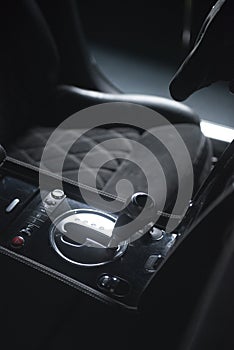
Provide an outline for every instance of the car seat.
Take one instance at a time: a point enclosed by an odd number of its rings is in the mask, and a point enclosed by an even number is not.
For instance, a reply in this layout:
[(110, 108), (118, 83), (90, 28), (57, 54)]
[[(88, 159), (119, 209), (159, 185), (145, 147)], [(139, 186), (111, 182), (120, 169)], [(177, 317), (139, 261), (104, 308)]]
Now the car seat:
[[(79, 19), (76, 2), (71, 0), (50, 1), (18, 0), (1, 3), (0, 19), (0, 89), (1, 93), (0, 106), (0, 142), (6, 149), (8, 156), (23, 162), (39, 167), (42, 153), (49, 136), (60, 123), (75, 112), (94, 105), (110, 102), (127, 102), (148, 107), (164, 116), (170, 123), (174, 125), (184, 141), (190, 154), (195, 176), (194, 193), (209, 173), (211, 166), (212, 151), (210, 142), (201, 132), (199, 118), (194, 111), (182, 104), (171, 100), (155, 96), (135, 95), (121, 93), (99, 70), (88, 51)], [(85, 154), (91, 150), (98, 143), (113, 138), (123, 137), (147, 144), (151, 144), (150, 137), (147, 132), (131, 125), (104, 125), (90, 131), (81, 137), (73, 146), (66, 157), (63, 169), (63, 176), (69, 179), (76, 180), (78, 168)], [(123, 144), (122, 149), (114, 149), (108, 150), (115, 160), (105, 164), (98, 172), (97, 183), (97, 188), (116, 195), (116, 185), (120, 178), (130, 179), (135, 191), (147, 191), (145, 180), (137, 167), (128, 160), (124, 159), (127, 155), (131, 158), (132, 148)], [(174, 201), (177, 195), (177, 184), (174, 165), (164, 147), (156, 142), (153, 148), (153, 152), (163, 167), (169, 190), (167, 196), (167, 208)], [(61, 141), (57, 148), (57, 162), (64, 157), (65, 146), (70, 138), (75, 138), (77, 130), (73, 129), (65, 129), (62, 134)], [(158, 126), (168, 139), (168, 145), (174, 143), (166, 126)], [(149, 165), (149, 174), (155, 181), (155, 197), (160, 197), (160, 188), (157, 188), (156, 174), (151, 174)], [(95, 168), (95, 158), (87, 168), (87, 174)], [(48, 167), (49, 171), (56, 173), (56, 169)], [(184, 177), (189, 176), (184, 168)]]

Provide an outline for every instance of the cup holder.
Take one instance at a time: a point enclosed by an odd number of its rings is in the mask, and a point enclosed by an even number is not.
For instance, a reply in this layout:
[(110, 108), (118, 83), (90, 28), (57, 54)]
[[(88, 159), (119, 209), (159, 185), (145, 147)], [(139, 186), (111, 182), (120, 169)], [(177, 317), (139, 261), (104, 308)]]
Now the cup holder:
[(97, 266), (112, 262), (123, 255), (129, 243), (126, 241), (119, 243), (117, 247), (108, 247), (116, 221), (116, 218), (111, 215), (91, 209), (76, 209), (67, 212), (59, 216), (52, 224), (50, 230), (50, 240), (53, 248), (63, 259), (70, 263), (82, 266)]

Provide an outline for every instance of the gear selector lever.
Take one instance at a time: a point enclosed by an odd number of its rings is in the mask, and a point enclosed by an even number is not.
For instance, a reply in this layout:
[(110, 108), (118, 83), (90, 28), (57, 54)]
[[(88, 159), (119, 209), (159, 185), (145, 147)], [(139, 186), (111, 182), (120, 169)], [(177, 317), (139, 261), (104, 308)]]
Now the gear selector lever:
[(120, 213), (116, 221), (109, 244), (109, 247), (117, 246), (120, 242), (128, 240), (136, 233), (139, 232), (141, 235), (148, 231), (154, 224), (154, 217), (156, 213), (156, 207), (154, 199), (146, 193), (142, 192), (137, 192), (130, 197), (126, 202), (127, 204), (124, 208)]
[(125, 207), (119, 214), (118, 218), (109, 214), (97, 210), (84, 208), (74, 209), (64, 213), (58, 217), (51, 226), (50, 233), (50, 239), (52, 246), (59, 255), (71, 263), (83, 266), (98, 266), (115, 260), (124, 254), (130, 240), (131, 236), (137, 233), (143, 234), (148, 231), (154, 224), (153, 220), (155, 211), (155, 202), (148, 194), (140, 192), (132, 195), (126, 203)]

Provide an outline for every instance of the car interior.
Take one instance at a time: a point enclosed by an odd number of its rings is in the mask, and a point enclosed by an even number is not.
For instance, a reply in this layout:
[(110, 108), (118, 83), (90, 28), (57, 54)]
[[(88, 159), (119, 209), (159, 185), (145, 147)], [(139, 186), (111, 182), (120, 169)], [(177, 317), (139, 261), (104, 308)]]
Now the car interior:
[[(73, 0), (13, 0), (0, 3), (0, 190), (1, 340), (4, 349), (67, 349), (100, 347), (177, 349), (181, 350), (234, 349), (233, 327), (233, 218), (232, 214), (234, 157), (234, 99), (231, 84), (234, 74), (234, 21), (234, 8), (230, 0), (213, 1), (169, 0), (139, 3), (128, 0), (123, 4), (109, 1), (97, 2)], [(126, 183), (131, 185), (130, 193)]]

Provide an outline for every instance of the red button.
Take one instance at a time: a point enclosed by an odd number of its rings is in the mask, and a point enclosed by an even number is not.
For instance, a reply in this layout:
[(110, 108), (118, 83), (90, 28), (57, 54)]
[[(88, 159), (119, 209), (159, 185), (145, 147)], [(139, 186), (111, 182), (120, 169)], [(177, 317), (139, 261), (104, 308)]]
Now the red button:
[(25, 242), (23, 237), (19, 236), (17, 236), (13, 238), (11, 242), (11, 246), (14, 248), (20, 248), (24, 245), (24, 241)]

